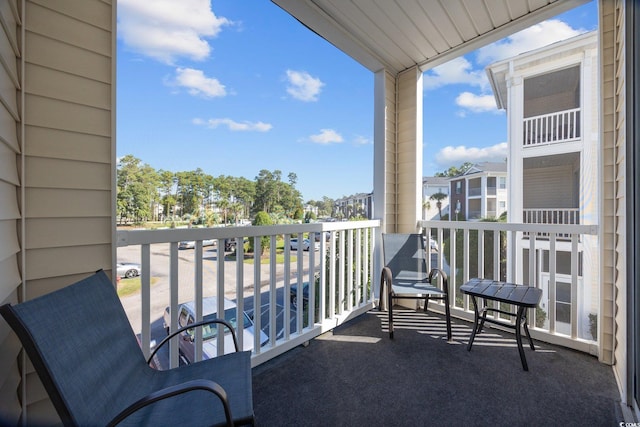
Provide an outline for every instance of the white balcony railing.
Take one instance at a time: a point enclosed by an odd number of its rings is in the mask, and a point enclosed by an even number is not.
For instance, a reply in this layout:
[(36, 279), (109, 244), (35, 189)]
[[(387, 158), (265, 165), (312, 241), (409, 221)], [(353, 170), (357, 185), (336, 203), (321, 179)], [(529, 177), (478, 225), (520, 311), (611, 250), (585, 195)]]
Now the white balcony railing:
[(528, 147), (554, 143), (566, 142), (580, 139), (580, 108), (525, 118), (523, 121), (523, 146)]
[[(244, 310), (253, 317), (255, 331), (263, 330), (268, 335), (268, 342), (260, 347), (259, 334), (255, 332), (252, 361), (255, 366), (305, 342), (353, 317), (373, 307), (373, 264), (374, 236), (380, 221), (359, 221), (292, 225), (190, 229), (117, 231), (119, 261), (141, 262), (141, 295), (122, 298), (134, 330), (139, 335), (143, 352), (148, 356), (152, 341), (152, 327), (157, 335), (166, 305), (171, 307), (171, 330), (177, 329), (179, 303), (195, 300), (197, 322), (202, 316), (202, 298), (211, 295), (222, 295), (236, 302), (238, 319)], [(290, 250), (291, 238), (297, 238), (300, 243), (307, 238), (318, 241), (319, 250), (299, 251)], [(177, 366), (179, 359), (177, 338), (169, 343), (169, 367)], [(194, 250), (178, 251), (178, 241), (196, 241)], [(225, 239), (234, 239), (238, 250), (234, 253), (224, 251)], [(203, 354), (201, 336), (196, 335), (195, 345), (196, 360)], [(297, 300), (290, 299), (292, 285), (302, 290), (306, 283), (307, 292), (298, 292)], [(244, 241), (253, 240), (256, 249), (253, 254), (246, 253)], [(202, 248), (204, 239), (214, 239), (217, 244), (213, 247)], [(243, 346), (243, 325), (237, 325), (239, 345)], [(270, 247), (260, 256), (260, 248), (265, 238)], [(223, 351), (224, 342), (219, 334), (218, 355)], [(124, 251), (130, 259), (121, 259)], [(223, 311), (219, 302), (218, 313)], [(159, 339), (167, 335), (163, 331)]]
[[(543, 289), (543, 298), (539, 308), (528, 313), (527, 320), (534, 338), (597, 355), (597, 310), (599, 294), (597, 236), (597, 225), (557, 224), (524, 224), (491, 222), (419, 221), (417, 225), (438, 242), (438, 251), (433, 251), (429, 260), (429, 268), (436, 267), (444, 269), (449, 275), (449, 287), (456, 291), (451, 295), (454, 315), (469, 320), (473, 319), (469, 298), (459, 292), (460, 286), (471, 278), (480, 277), (531, 285)], [(437, 310), (440, 303), (431, 302)]]
[(523, 222), (527, 224), (580, 224), (580, 208), (536, 208), (534, 209), (523, 209)]

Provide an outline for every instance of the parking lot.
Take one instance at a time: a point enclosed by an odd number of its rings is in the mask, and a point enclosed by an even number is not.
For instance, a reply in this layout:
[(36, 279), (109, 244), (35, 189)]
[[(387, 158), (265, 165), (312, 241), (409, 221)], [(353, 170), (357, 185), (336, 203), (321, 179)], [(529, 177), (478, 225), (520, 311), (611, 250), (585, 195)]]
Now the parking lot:
[[(151, 339), (159, 343), (166, 335), (163, 325), (163, 314), (170, 301), (170, 291), (169, 287), (170, 269), (169, 244), (156, 244), (151, 246)], [(178, 299), (179, 303), (193, 300), (195, 295), (194, 276), (194, 249), (178, 250)], [(204, 297), (216, 295), (217, 290), (217, 261), (219, 252), (217, 246), (203, 247), (203, 293)], [(270, 334), (269, 283), (270, 265), (261, 263), (260, 306), (260, 328), (268, 335)], [(281, 263), (276, 271), (277, 285), (276, 296), (275, 333), (279, 337), (284, 331), (284, 268)], [(255, 318), (254, 301), (254, 267), (252, 263), (243, 263), (244, 309), (250, 317)], [(140, 292), (121, 298), (130, 322), (135, 333), (139, 335), (141, 328), (141, 307)], [(236, 301), (236, 260), (228, 252), (225, 257), (224, 268), (225, 297)], [(136, 246), (118, 247), (118, 261), (140, 263), (140, 247)], [(158, 352), (160, 365), (164, 366), (168, 356), (167, 349)], [(295, 308), (291, 307), (291, 330), (295, 331)], [(303, 252), (305, 269), (308, 264), (308, 252)], [(297, 263), (293, 262), (290, 267), (292, 276), (296, 271)], [(292, 257), (297, 254), (292, 251)]]

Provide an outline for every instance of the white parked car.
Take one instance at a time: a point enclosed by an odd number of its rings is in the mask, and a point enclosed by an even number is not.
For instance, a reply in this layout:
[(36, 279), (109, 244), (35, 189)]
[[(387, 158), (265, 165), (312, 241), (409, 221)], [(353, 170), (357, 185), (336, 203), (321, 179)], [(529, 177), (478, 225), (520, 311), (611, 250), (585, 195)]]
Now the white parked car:
[(133, 263), (127, 263), (121, 262), (117, 264), (117, 276), (121, 278), (132, 278), (140, 275), (141, 267), (139, 264)]
[[(178, 243), (178, 249), (194, 249), (195, 247), (195, 241), (182, 241)], [(217, 243), (215, 239), (204, 239), (202, 242), (203, 247), (209, 246), (213, 246)]]
[[(305, 238), (304, 240), (303, 238), (302, 249), (305, 251), (309, 251), (311, 247), (312, 243), (309, 239)], [(290, 240), (290, 249), (293, 250), (298, 250), (298, 238), (294, 238)], [(314, 250), (317, 251), (320, 249), (320, 243), (316, 241), (317, 242), (313, 242)]]
[[(217, 342), (218, 324), (202, 325), (203, 341), (203, 359), (209, 359), (217, 356)], [(194, 342), (195, 334), (195, 329), (189, 329), (178, 335), (179, 339), (179, 353), (185, 364), (193, 363), (195, 359), (195, 346)], [(243, 327), (243, 350), (250, 351), (254, 348), (254, 322), (244, 311), (241, 320)], [(183, 327), (195, 322), (195, 303), (191, 301), (178, 306), (178, 328)], [(224, 319), (232, 325), (238, 335), (239, 331), (239, 323), (236, 317), (237, 307), (235, 302), (224, 298)], [(203, 298), (203, 320), (220, 318), (217, 314), (217, 296)], [(224, 353), (227, 354), (235, 351), (232, 336), (228, 329), (224, 328), (225, 332), (224, 343)], [(163, 326), (169, 334), (170, 316), (170, 310), (168, 306), (164, 313)], [(260, 345), (264, 345), (268, 340), (268, 336), (260, 329)]]

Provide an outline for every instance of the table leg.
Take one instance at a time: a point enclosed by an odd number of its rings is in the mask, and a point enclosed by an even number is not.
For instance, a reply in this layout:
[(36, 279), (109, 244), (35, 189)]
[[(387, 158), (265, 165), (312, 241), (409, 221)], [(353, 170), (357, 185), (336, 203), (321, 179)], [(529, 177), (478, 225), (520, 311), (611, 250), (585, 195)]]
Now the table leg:
[(525, 312), (525, 307), (519, 305), (516, 318), (516, 338), (518, 349), (520, 356), (523, 370), (528, 371), (528, 366), (522, 344), (521, 328), (523, 316), (524, 310)]
[(474, 324), (472, 333), (468, 343), (467, 350), (471, 352), (472, 345), (479, 326), (479, 312), (477, 304), (476, 297), (472, 295), (471, 298), (473, 304), (474, 310)]
[(523, 326), (527, 337), (529, 341), (529, 343), (531, 350), (535, 351), (535, 349), (534, 344), (529, 331), (526, 319), (526, 310), (525, 313), (523, 317), (523, 322), (524, 320)]

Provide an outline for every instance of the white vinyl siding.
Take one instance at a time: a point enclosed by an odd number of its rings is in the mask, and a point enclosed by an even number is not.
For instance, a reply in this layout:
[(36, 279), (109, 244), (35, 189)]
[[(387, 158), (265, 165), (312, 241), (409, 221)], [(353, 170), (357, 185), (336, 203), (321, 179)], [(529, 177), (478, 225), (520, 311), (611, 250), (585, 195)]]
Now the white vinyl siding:
[[(619, 359), (614, 359), (614, 332), (616, 328), (614, 321), (616, 314), (614, 303), (615, 288), (621, 279), (617, 267), (620, 257), (616, 244), (619, 224), (616, 218), (618, 214), (616, 204), (617, 195), (621, 190), (618, 186), (619, 173), (616, 162), (617, 140), (616, 121), (621, 118), (617, 111), (617, 90), (618, 80), (616, 69), (620, 59), (616, 53), (618, 36), (616, 27), (621, 24), (616, 20), (616, 2), (601, 2), (599, 4), (600, 9), (601, 75), (601, 93), (602, 105), (601, 120), (602, 149), (601, 153), (602, 171), (602, 212), (600, 244), (601, 248), (601, 278), (600, 341), (600, 360), (607, 363), (620, 363)], [(617, 364), (613, 367), (618, 373), (621, 365)]]
[(420, 209), (422, 202), (421, 190), (422, 176), (422, 143), (423, 139), (422, 120), (422, 100), (423, 96), (422, 83), (422, 72), (415, 66), (397, 76), (397, 118), (396, 162), (395, 166), (396, 174), (397, 228), (396, 232), (409, 233), (416, 232), (417, 222), (421, 218)]
[[(18, 170), (20, 147), (18, 132), (20, 114), (18, 105), (18, 96), (20, 89), (18, 62), (20, 55), (18, 40), (20, 26), (17, 0), (0, 1), (0, 223), (0, 304), (17, 302), (19, 290), (22, 280), (19, 268), (20, 252), (19, 236), (20, 210), (18, 195), (20, 182)], [(18, 391), (20, 387), (20, 369), (18, 364), (20, 349), (19, 341), (4, 321), (0, 320), (0, 422), (17, 423), (21, 413), (20, 401)]]
[[(0, 274), (3, 279), (0, 286), (0, 302), (15, 302), (36, 297), (67, 285), (101, 268), (110, 271), (113, 263), (113, 250), (114, 115), (114, 95), (115, 3), (110, 0), (69, 0), (53, 2), (48, 0), (0, 1), (1, 34), (0, 43), (0, 239)], [(54, 422), (57, 418), (48, 397), (30, 363), (22, 367), (17, 338), (4, 322), (0, 322), (0, 413), (5, 421), (15, 425), (22, 416), (27, 423)], [(23, 46), (29, 47), (22, 56), (18, 50)]]

